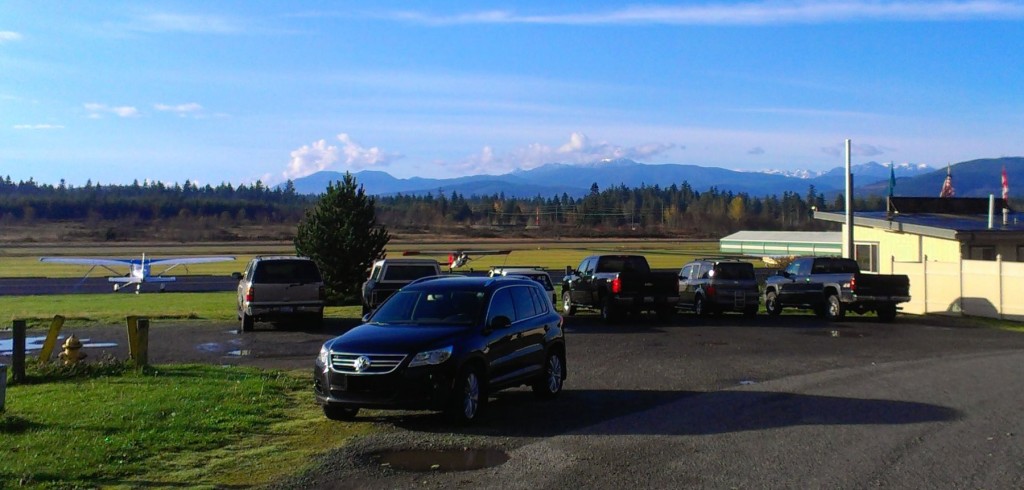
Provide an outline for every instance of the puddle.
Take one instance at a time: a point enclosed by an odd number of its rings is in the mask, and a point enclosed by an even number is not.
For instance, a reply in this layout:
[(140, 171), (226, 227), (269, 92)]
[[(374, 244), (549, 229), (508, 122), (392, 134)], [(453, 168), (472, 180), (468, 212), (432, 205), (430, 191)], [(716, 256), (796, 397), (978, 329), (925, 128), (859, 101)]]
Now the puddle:
[(383, 466), (405, 471), (424, 472), (434, 472), (467, 471), (498, 466), (508, 461), (509, 457), (507, 453), (498, 449), (443, 449), (441, 450), (398, 450), (381, 452), (375, 455), (376, 462)]
[(757, 381), (751, 380), (740, 380), (739, 383), (739, 385), (753, 385), (757, 384)]
[(235, 350), (229, 351), (225, 354), (228, 356), (237, 357), (242, 357), (251, 355), (252, 351), (247, 349), (244, 349), (240, 350)]
[(820, 331), (811, 331), (803, 332), (804, 335), (821, 336), (839, 338), (861, 338), (870, 336), (869, 333), (855, 331), (833, 330), (822, 330)]
[(212, 342), (204, 343), (196, 345), (196, 349), (203, 352), (207, 352), (212, 353), (221, 351), (223, 348), (220, 343)]
[[(41, 350), (46, 339), (45, 335), (35, 337), (26, 337), (26, 352), (33, 352)], [(108, 342), (91, 342), (92, 339), (84, 338), (79, 340), (83, 343), (83, 348), (110, 348), (117, 347), (118, 343)], [(0, 339), (0, 356), (8, 356), (13, 355), (13, 339)], [(62, 348), (65, 335), (59, 335), (53, 351), (59, 352)]]

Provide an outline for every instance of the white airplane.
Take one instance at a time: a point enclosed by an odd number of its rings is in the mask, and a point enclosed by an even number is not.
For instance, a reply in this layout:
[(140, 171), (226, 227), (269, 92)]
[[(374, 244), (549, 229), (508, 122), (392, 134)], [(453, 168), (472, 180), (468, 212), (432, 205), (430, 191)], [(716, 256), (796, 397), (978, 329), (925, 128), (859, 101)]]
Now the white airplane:
[(438, 251), (423, 250), (419, 251), (409, 251), (403, 252), (403, 255), (448, 255), (448, 264), (449, 270), (461, 267), (468, 263), (473, 258), (470, 256), (497, 255), (507, 255), (511, 253), (511, 250), (466, 250), (444, 251)]
[[(236, 257), (224, 256), (191, 257), (156, 259), (149, 259), (143, 254), (141, 260), (134, 259), (95, 258), (81, 257), (41, 257), (40, 262), (93, 266), (86, 272), (86, 276), (97, 267), (101, 267), (118, 276), (108, 277), (108, 281), (114, 283), (112, 291), (117, 291), (127, 286), (134, 285), (136, 294), (140, 292), (142, 283), (160, 283), (174, 282), (177, 278), (173, 276), (164, 276), (163, 274), (180, 265), (185, 265), (194, 264), (233, 261)], [(166, 267), (154, 276), (151, 271), (152, 266)], [(113, 268), (114, 267), (128, 267), (127, 275)], [(162, 292), (165, 286), (161, 284), (160, 289)]]

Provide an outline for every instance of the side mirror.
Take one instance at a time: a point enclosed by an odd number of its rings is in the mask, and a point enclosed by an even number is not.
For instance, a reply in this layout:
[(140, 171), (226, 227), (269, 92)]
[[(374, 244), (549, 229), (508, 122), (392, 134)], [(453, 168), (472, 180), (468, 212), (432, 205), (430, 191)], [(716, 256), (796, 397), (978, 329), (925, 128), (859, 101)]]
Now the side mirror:
[(566, 266), (565, 270), (565, 274), (566, 276), (570, 276), (575, 274), (575, 271), (572, 266)]
[(509, 327), (511, 325), (511, 321), (508, 317), (501, 315), (495, 317), (490, 321), (489, 328), (493, 330), (497, 330)]
[(238, 272), (232, 272), (231, 275), (232, 278), (237, 280), (241, 280), (242, 276), (242, 273)]
[(369, 320), (372, 314), (372, 312), (366, 314), (361, 317), (361, 321), (366, 324)]
[(788, 278), (790, 277), (790, 275), (787, 271), (783, 270), (779, 270), (781, 271), (777, 271), (776, 275)]

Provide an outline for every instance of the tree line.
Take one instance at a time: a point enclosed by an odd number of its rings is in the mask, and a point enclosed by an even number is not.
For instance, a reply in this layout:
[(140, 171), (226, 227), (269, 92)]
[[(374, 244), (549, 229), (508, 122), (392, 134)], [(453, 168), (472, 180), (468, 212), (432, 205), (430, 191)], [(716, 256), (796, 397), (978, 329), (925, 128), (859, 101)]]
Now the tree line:
[[(810, 185), (805, 195), (785, 191), (781, 195), (757, 196), (714, 188), (699, 192), (686, 183), (632, 188), (620, 185), (601, 190), (595, 182), (586, 196), (512, 197), (501, 194), (467, 196), (439, 189), (436, 194), (379, 196), (373, 199), (378, 224), (396, 232), (441, 232), (448, 231), (505, 236), (508, 230), (532, 230), (560, 235), (593, 236), (617, 234), (718, 237), (740, 230), (824, 230), (835, 226), (812, 218), (810, 209), (835, 210), (843, 208), (842, 195), (829, 202)], [(265, 225), (298, 225), (308, 209), (315, 205), (320, 197), (298, 194), (291, 180), (280, 186), (270, 187), (259, 182), (234, 186), (227, 184), (199, 186), (188, 181), (181, 185), (150, 182), (106, 185), (90, 182), (83, 186), (39, 184), (31, 180), (14, 182), (8, 177), (0, 181), (0, 225), (74, 221), (96, 225), (137, 224), (144, 223), (183, 228)], [(855, 205), (857, 210), (884, 209), (883, 197), (860, 198)]]

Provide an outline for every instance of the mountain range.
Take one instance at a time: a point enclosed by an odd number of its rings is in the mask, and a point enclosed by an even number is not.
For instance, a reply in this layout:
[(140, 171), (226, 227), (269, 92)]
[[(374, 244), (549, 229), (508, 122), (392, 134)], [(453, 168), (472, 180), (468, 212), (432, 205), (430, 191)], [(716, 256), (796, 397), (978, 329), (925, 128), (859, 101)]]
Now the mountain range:
[[(365, 170), (352, 174), (368, 194), (382, 196), (401, 194), (414, 195), (458, 193), (467, 197), (501, 194), (507, 197), (551, 197), (566, 194), (573, 197), (586, 196), (594, 183), (602, 190), (621, 185), (628, 187), (655, 186), (665, 187), (686, 182), (696, 191), (703, 192), (711, 188), (756, 196), (777, 195), (787, 192), (805, 195), (812, 184), (817, 192), (830, 197), (843, 193), (845, 168), (839, 167), (822, 173), (769, 171), (747, 172), (694, 165), (670, 164), (645, 164), (625, 159), (618, 159), (576, 165), (553, 163), (527, 170), (518, 170), (502, 175), (477, 175), (446, 179), (420, 178), (398, 179), (383, 171)], [(981, 197), (993, 193), (999, 196), (1001, 170), (1005, 165), (1010, 183), (1024, 182), (1024, 157), (1005, 157), (996, 159), (982, 159), (958, 163), (950, 166), (957, 197)], [(937, 196), (947, 173), (947, 168), (937, 169), (919, 164), (899, 164), (893, 168), (896, 179), (895, 196)], [(869, 162), (852, 166), (856, 195), (872, 194), (883, 195), (888, 191), (890, 166), (876, 162)], [(344, 174), (332, 171), (321, 171), (292, 181), (296, 191), (305, 194), (323, 193), (329, 182), (340, 180)]]

